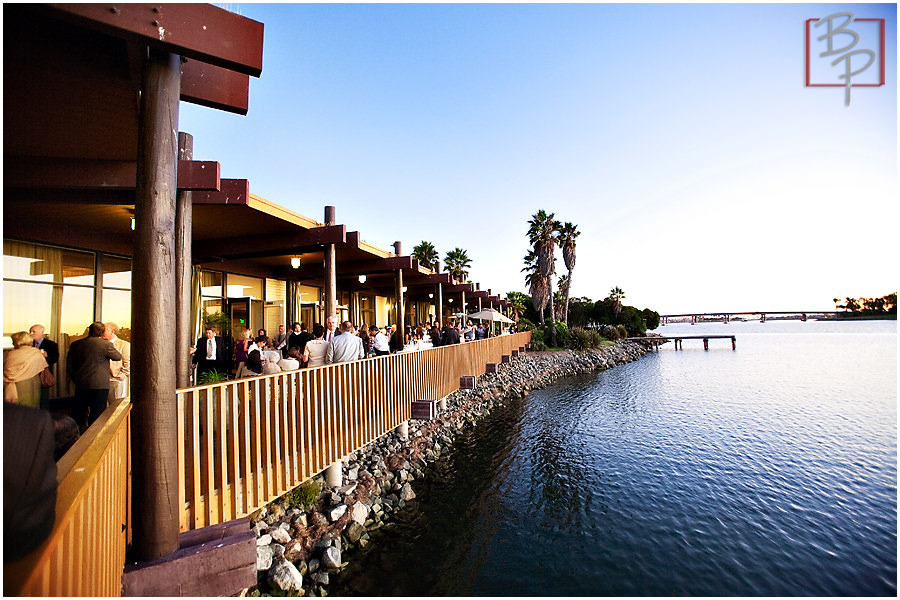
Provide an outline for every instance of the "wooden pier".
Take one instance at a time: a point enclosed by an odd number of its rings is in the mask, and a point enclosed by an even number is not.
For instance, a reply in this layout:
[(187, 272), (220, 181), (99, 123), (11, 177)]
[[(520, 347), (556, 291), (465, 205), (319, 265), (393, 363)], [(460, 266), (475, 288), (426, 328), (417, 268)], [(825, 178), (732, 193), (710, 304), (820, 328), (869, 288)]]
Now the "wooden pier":
[(736, 336), (730, 335), (696, 335), (694, 336), (667, 336), (633, 337), (625, 338), (629, 341), (635, 341), (645, 343), (650, 343), (653, 348), (658, 351), (659, 345), (670, 340), (674, 342), (676, 351), (680, 349), (683, 350), (683, 340), (688, 339), (703, 339), (704, 350), (709, 350), (709, 339), (730, 339), (732, 343), (732, 349), (736, 351)]

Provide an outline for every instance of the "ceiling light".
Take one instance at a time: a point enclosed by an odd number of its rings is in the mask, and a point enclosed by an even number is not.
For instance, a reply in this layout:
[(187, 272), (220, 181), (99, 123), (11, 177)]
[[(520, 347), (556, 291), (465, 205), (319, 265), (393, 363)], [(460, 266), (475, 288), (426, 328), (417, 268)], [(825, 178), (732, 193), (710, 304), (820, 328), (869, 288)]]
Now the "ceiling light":
[(297, 269), (301, 266), (301, 258), (295, 256), (290, 259), (290, 263), (292, 267), (292, 268)]

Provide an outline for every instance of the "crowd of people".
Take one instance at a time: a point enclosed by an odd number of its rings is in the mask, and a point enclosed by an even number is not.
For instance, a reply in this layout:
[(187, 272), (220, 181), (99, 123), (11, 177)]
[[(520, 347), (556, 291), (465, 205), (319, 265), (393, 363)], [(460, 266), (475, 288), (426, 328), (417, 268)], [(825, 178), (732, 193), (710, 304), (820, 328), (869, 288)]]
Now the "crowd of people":
[[(471, 320), (464, 322), (451, 319), (442, 327), (438, 321), (408, 326), (399, 334), (396, 326), (379, 327), (363, 323), (358, 328), (349, 320), (338, 323), (336, 316), (329, 316), (324, 325), (314, 323), (311, 333), (306, 323), (294, 322), (289, 332), (284, 325), (279, 325), (278, 333), (270, 337), (265, 329), (258, 329), (255, 337), (250, 329), (242, 330), (231, 352), (232, 362), (227, 366), (222, 339), (213, 328), (207, 328), (204, 338), (200, 338), (192, 350), (192, 361), (196, 368), (198, 380), (203, 373), (214, 370), (221, 372), (233, 371), (236, 378), (256, 376), (380, 356), (402, 351), (406, 347), (419, 341), (429, 343), (434, 347), (484, 339), (492, 334), (485, 324), (474, 325)], [(515, 333), (515, 325), (508, 332)]]

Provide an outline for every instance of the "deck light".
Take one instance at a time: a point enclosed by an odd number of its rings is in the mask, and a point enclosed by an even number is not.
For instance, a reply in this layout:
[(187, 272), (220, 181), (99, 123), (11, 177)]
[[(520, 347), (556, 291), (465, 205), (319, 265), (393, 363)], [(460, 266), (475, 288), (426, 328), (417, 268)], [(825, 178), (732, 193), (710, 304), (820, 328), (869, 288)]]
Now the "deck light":
[(429, 293), (428, 296), (429, 298), (433, 298), (433, 293)]
[(135, 219), (133, 216), (131, 219), (131, 228), (134, 232), (135, 228)]
[(297, 269), (301, 266), (301, 261), (300, 257), (292, 257), (290, 261), (292, 268)]
[(366, 283), (367, 278), (366, 275), (359, 275), (358, 278), (359, 283), (363, 284)]

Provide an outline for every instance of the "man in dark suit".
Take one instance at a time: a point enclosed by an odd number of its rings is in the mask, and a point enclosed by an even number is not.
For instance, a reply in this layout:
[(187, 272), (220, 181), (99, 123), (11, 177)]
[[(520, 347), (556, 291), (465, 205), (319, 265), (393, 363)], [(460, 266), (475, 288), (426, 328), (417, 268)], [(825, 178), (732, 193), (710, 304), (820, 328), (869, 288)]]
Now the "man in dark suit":
[(215, 370), (225, 374), (226, 368), (225, 347), (221, 337), (215, 335), (215, 331), (211, 328), (206, 328), (205, 336), (198, 339), (192, 357), (192, 363), (197, 365), (197, 379), (205, 372)]
[[(42, 351), (47, 362), (51, 373), (56, 376), (56, 365), (59, 359), (59, 350), (57, 344), (48, 338), (43, 337), (45, 332), (44, 325), (36, 324), (31, 327), (29, 332), (34, 339), (34, 346)], [(50, 388), (41, 387), (40, 407), (49, 411), (49, 402)]]
[(110, 386), (110, 360), (120, 361), (124, 359), (111, 342), (102, 338), (105, 328), (104, 324), (98, 321), (91, 324), (88, 330), (88, 337), (72, 342), (67, 357), (67, 372), (69, 377), (75, 384), (75, 396), (72, 416), (82, 429), (93, 423), (106, 408)]
[(456, 327), (456, 323), (455, 319), (451, 319), (448, 325), (443, 330), (441, 338), (441, 345), (448, 345), (460, 343), (459, 331)]
[(10, 562), (24, 556), (39, 546), (51, 532), (54, 525), (57, 490), (57, 470), (54, 454), (55, 443), (53, 423), (49, 412), (25, 406), (4, 402), (3, 411), (3, 480), (3, 516), (4, 562)]

